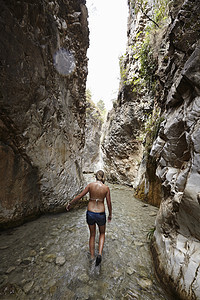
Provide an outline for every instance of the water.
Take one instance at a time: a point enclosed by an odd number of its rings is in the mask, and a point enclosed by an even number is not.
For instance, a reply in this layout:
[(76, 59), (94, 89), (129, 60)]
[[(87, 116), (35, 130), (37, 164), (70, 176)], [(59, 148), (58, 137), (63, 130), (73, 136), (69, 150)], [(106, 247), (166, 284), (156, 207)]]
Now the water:
[[(156, 280), (149, 250), (149, 241), (146, 236), (149, 231), (154, 225), (157, 208), (145, 204), (133, 198), (133, 189), (117, 185), (111, 185), (111, 191), (113, 210), (113, 221), (107, 225), (106, 237), (101, 267), (95, 267), (94, 262), (90, 261), (88, 250), (88, 240), (89, 234), (85, 218), (86, 208), (55, 215), (47, 215), (14, 229), (2, 232), (0, 238), (0, 299), (4, 300), (15, 299), (47, 300), (52, 299), (60, 300), (87, 299), (93, 300), (112, 299), (142, 299), (146, 300), (159, 299), (170, 299)], [(98, 235), (96, 241), (96, 252), (98, 247)]]

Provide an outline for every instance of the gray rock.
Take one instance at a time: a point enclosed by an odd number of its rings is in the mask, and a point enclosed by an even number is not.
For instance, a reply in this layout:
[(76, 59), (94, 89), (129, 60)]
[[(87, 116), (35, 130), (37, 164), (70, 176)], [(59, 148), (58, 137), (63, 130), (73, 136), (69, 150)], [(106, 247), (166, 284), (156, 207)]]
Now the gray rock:
[(27, 294), (29, 293), (32, 288), (34, 284), (34, 281), (29, 281), (31, 282), (26, 283), (23, 287), (24, 292)]
[(57, 257), (56, 258), (55, 264), (56, 262), (56, 264), (61, 266), (64, 265), (64, 264), (66, 261), (65, 257), (61, 256)]
[[(1, 220), (0, 224), (3, 228), (21, 223), (30, 217), (36, 216), (42, 212), (63, 210), (65, 202), (73, 198), (83, 187), (82, 164), (82, 156), (81, 151), (84, 147), (85, 139), (85, 93), (87, 70), (87, 59), (86, 54), (89, 42), (88, 35), (87, 10), (84, 4), (78, 1), (45, 2), (43, 7), (27, 2), (1, 3), (1, 10), (5, 12), (2, 16), (2, 31), (0, 43), (5, 45), (1, 52), (2, 70), (0, 78), (1, 86), (1, 110), (0, 137), (1, 145), (0, 149), (1, 169), (0, 181), (4, 187), (0, 189), (1, 207)], [(62, 50), (66, 68), (73, 54), (76, 58), (72, 65), (76, 68), (69, 74), (65, 75), (59, 74), (56, 60), (57, 54)], [(65, 15), (70, 11), (72, 16)], [(75, 22), (73, 26), (67, 25)], [(8, 200), (8, 190), (10, 195)], [(65, 39), (67, 30), (67, 39)]]

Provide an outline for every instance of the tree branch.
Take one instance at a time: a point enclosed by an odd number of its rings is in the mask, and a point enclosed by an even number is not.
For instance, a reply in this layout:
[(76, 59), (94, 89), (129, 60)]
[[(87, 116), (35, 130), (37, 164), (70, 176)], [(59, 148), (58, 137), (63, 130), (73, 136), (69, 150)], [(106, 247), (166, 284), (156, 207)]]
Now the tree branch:
[(152, 19), (146, 14), (142, 7), (142, 5), (140, 5), (140, 8), (143, 14), (152, 22), (159, 28), (159, 25)]

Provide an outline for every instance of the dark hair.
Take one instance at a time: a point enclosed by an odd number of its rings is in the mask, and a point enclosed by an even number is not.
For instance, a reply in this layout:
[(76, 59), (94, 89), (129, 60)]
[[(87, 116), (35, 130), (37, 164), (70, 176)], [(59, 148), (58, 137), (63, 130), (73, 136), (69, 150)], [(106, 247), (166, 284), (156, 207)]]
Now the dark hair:
[(104, 172), (101, 170), (100, 170), (96, 172), (96, 179), (102, 182), (103, 184), (105, 181)]

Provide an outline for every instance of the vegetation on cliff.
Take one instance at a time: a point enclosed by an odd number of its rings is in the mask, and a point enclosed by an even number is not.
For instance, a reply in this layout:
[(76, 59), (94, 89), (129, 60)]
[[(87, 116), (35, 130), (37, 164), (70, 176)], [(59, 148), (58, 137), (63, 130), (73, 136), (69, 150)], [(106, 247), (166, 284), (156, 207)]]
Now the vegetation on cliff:
[(104, 122), (107, 112), (103, 100), (99, 100), (96, 105), (92, 99), (92, 95), (90, 90), (88, 88), (86, 91), (86, 115), (88, 116), (89, 114), (95, 118), (98, 118), (96, 119), (101, 120), (102, 124)]

